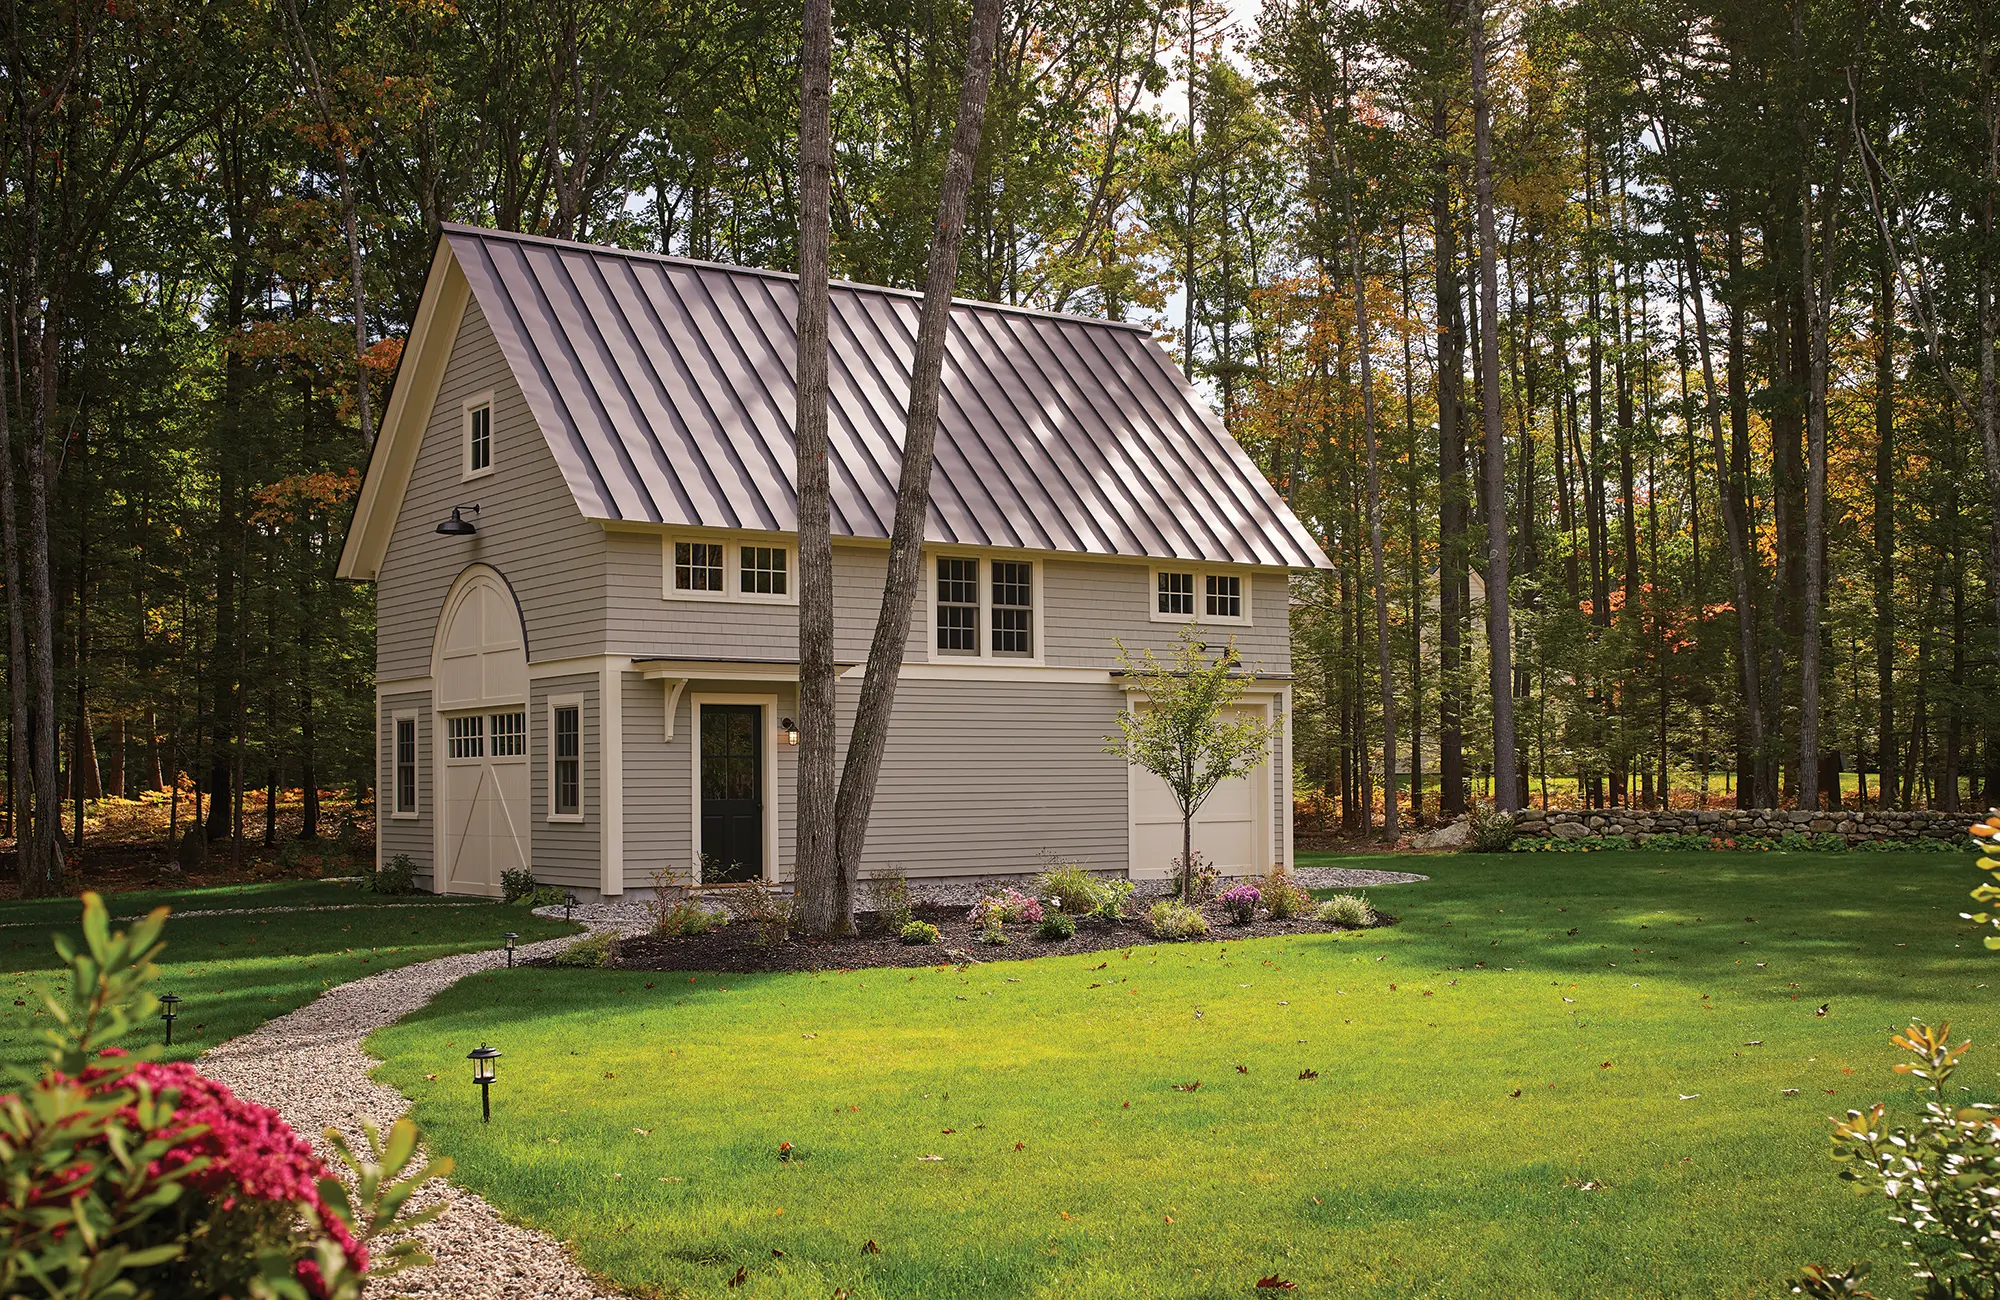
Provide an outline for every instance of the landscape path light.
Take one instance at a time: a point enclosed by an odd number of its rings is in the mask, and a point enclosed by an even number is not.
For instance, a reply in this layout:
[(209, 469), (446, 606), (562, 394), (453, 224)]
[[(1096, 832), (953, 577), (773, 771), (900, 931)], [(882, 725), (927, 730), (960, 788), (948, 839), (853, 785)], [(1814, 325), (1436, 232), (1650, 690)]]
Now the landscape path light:
[(577, 895), (572, 891), (566, 894), (564, 905), (565, 909), (565, 921), (571, 920), (571, 911), (578, 902)]
[(510, 931), (503, 934), (508, 969), (514, 968), (515, 958), (516, 941), (519, 937), (518, 933)]
[(490, 1122), (490, 1089), (496, 1078), (494, 1062), (502, 1055), (501, 1051), (482, 1042), (478, 1048), (469, 1053), (467, 1058), (473, 1062), (475, 1071), (473, 1081), (482, 1088), (482, 1122)]
[(167, 992), (158, 998), (161, 1008), (161, 1016), (165, 1023), (165, 1044), (171, 1046), (173, 1039), (173, 1027), (178, 1005), (182, 1000), (179, 996)]

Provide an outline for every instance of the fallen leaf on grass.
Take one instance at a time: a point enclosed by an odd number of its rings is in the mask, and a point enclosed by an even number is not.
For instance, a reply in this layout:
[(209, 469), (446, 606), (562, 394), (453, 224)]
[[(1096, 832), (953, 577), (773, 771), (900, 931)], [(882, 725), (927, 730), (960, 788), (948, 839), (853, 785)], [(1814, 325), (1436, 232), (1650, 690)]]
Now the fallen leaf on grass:
[(1828, 1015), (1830, 1004), (1821, 1004), (1815, 1011), (1816, 1017), (1824, 1017)]
[[(1196, 1091), (1202, 1086), (1200, 1080), (1187, 1083), (1172, 1085), (1173, 1090), (1178, 1091), (1191, 1093)], [(1129, 1107), (1129, 1102), (1125, 1104)]]
[(1163, 1219), (1166, 1224), (1171, 1225), (1175, 1222), (1174, 1218), (1170, 1215), (1163, 1215)]
[(1315, 1080), (1319, 1077), (1317, 1071), (1309, 1068), (1301, 1071), (1298, 1076), (1299, 1081), (1310, 1081)]
[(732, 1290), (745, 1284), (747, 1275), (747, 1267), (739, 1266), (734, 1275), (726, 1282), (726, 1286)]
[(1510, 1097), (1519, 1098), (1522, 1094), (1522, 1090), (1518, 1088), (1510, 1092)]
[(1246, 1065), (1239, 1064), (1235, 1067), (1238, 1073), (1245, 1074), (1250, 1073)]
[(1780, 1090), (1781, 1096), (1794, 1097), (1799, 1095), (1800, 1090), (1797, 1088), (1788, 1088)]
[(943, 1135), (951, 1135), (955, 1134), (955, 1130), (951, 1128), (946, 1128), (941, 1131)]
[(1599, 1069), (1606, 1069), (1613, 1068), (1613, 1062), (1607, 1060), (1600, 1065)]
[(1702, 1094), (1677, 1094), (1679, 1100), (1684, 1101), (1698, 1099)]
[(1297, 1283), (1283, 1279), (1274, 1274), (1259, 1279), (1254, 1286), (1260, 1289), (1274, 1289), (1291, 1290), (1296, 1289)]
[(433, 1073), (428, 1073), (423, 1076), (427, 1081), (434, 1081), (439, 1077)]
[(658, 1181), (665, 1183), (681, 1183), (683, 1179), (676, 1176), (662, 1176)]
[(924, 1154), (917, 1157), (918, 1161), (941, 1162), (946, 1158), (937, 1154)]
[(1068, 1212), (1059, 1212), (1062, 1219), (1071, 1221), (1072, 1217)]
[(785, 1253), (781, 1248), (772, 1247), (771, 1252), (772, 1258), (782, 1258)]
[(861, 1248), (861, 1254), (879, 1255), (881, 1252), (879, 1247), (873, 1239), (868, 1239)]
[(1014, 1145), (1014, 1151), (1021, 1151), (1025, 1150), (1025, 1143), (1017, 1141)]

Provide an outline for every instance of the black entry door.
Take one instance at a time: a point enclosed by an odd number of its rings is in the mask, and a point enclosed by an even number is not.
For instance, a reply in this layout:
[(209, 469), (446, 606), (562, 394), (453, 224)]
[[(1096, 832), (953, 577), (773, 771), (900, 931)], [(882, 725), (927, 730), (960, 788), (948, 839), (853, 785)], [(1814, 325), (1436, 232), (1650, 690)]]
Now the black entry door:
[(761, 879), (763, 868), (762, 709), (755, 705), (708, 705), (700, 708), (702, 853), (704, 884)]

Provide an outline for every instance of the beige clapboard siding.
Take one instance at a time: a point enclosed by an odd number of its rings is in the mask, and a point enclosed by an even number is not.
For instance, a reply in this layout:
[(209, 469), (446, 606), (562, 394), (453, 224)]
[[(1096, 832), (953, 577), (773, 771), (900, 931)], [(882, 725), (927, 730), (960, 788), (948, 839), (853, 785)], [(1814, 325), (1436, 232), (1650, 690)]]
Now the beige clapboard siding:
[[(1152, 571), (1147, 565), (1050, 559), (1044, 563), (1044, 657), (1049, 664), (1108, 668), (1116, 665), (1115, 638), (1134, 653), (1149, 648), (1160, 654), (1170, 650), (1183, 625), (1151, 621)], [(1250, 576), (1252, 624), (1211, 624), (1212, 640), (1234, 637), (1245, 664), (1265, 673), (1287, 674), (1290, 670), (1289, 583), (1285, 574), (1245, 571)]]
[[(912, 876), (1007, 874), (1039, 871), (1050, 856), (1107, 871), (1125, 868), (1128, 842), (1127, 775), (1124, 762), (1102, 750), (1124, 704), (1122, 692), (1107, 684), (983, 682), (907, 679), (900, 683), (863, 861), (864, 874), (896, 866)], [(859, 691), (845, 682), (839, 696), (843, 746)]]
[[(377, 791), (379, 856), (383, 862), (399, 854), (406, 854), (419, 866), (418, 879), (425, 889), (431, 888), (434, 851), (432, 697), (428, 691), (381, 696), (378, 723), (378, 774)], [(415, 713), (417, 725), (417, 776), (418, 794), (416, 819), (391, 817), (394, 797), (394, 716), (398, 713)]]
[[(583, 519), (475, 301), (466, 308), (376, 585), (378, 677), (386, 681), (429, 675), (437, 621), (450, 586), (467, 565), (483, 561), (504, 575), (522, 608), (531, 661), (600, 653), (604, 604), (604, 533)], [(493, 473), (470, 481), (462, 481), (462, 402), (488, 389), (493, 393)], [(479, 503), (477, 537), (443, 538), (434, 531), (453, 505)]]
[[(531, 679), (530, 686), (529, 722), (531, 863), (537, 882), (596, 891), (601, 885), (602, 776), (599, 676), (593, 673)], [(580, 697), (580, 744), (582, 761), (581, 822), (551, 822), (551, 699), (561, 697)]]

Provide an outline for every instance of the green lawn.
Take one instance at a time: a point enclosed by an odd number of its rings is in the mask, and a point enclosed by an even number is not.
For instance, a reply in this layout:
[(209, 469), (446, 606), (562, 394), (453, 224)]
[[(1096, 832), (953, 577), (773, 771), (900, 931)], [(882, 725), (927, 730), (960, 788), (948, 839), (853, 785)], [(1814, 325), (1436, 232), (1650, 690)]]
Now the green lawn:
[[(585, 1265), (644, 1295), (902, 1297), (1247, 1295), (1272, 1272), (1320, 1296), (1775, 1296), (1802, 1261), (1871, 1258), (1895, 1276), (1879, 1210), (1843, 1189), (1828, 1158), (1826, 1115), (1880, 1098), (1908, 1099), (1886, 1036), (1911, 1016), (1948, 1017), (1983, 1045), (1991, 1043), (2000, 964), (1956, 916), (1977, 872), (1957, 856), (1608, 854), (1430, 858), (1431, 883), (1373, 891), (1404, 923), (1366, 934), (1179, 946), (941, 971), (701, 977), (523, 969), (460, 988), (370, 1043), (464, 1183), (518, 1217), (574, 1242)], [(493, 1124), (482, 1127), (462, 1057), (482, 1037), (503, 1049)], [(1973, 1056), (1966, 1077), (1983, 1085), (2000, 1059), (1990, 1048)]]
[[(333, 882), (286, 882), (268, 885), (110, 895), (106, 901), (113, 916), (128, 916), (164, 903), (176, 910), (365, 903), (367, 907), (168, 920), (157, 992), (175, 992), (184, 999), (168, 1059), (185, 1059), (314, 999), (324, 988), (375, 972), (453, 953), (499, 946), (501, 932), (514, 929), (527, 941), (571, 932), (577, 927), (533, 917), (525, 907), (441, 906), (427, 897), (392, 899)], [(48, 1021), (32, 985), (62, 971), (50, 941), (57, 932), (76, 932), (81, 903), (72, 899), (0, 904), (0, 1079), (14, 1067), (39, 1062), (42, 1049), (34, 1030)]]

